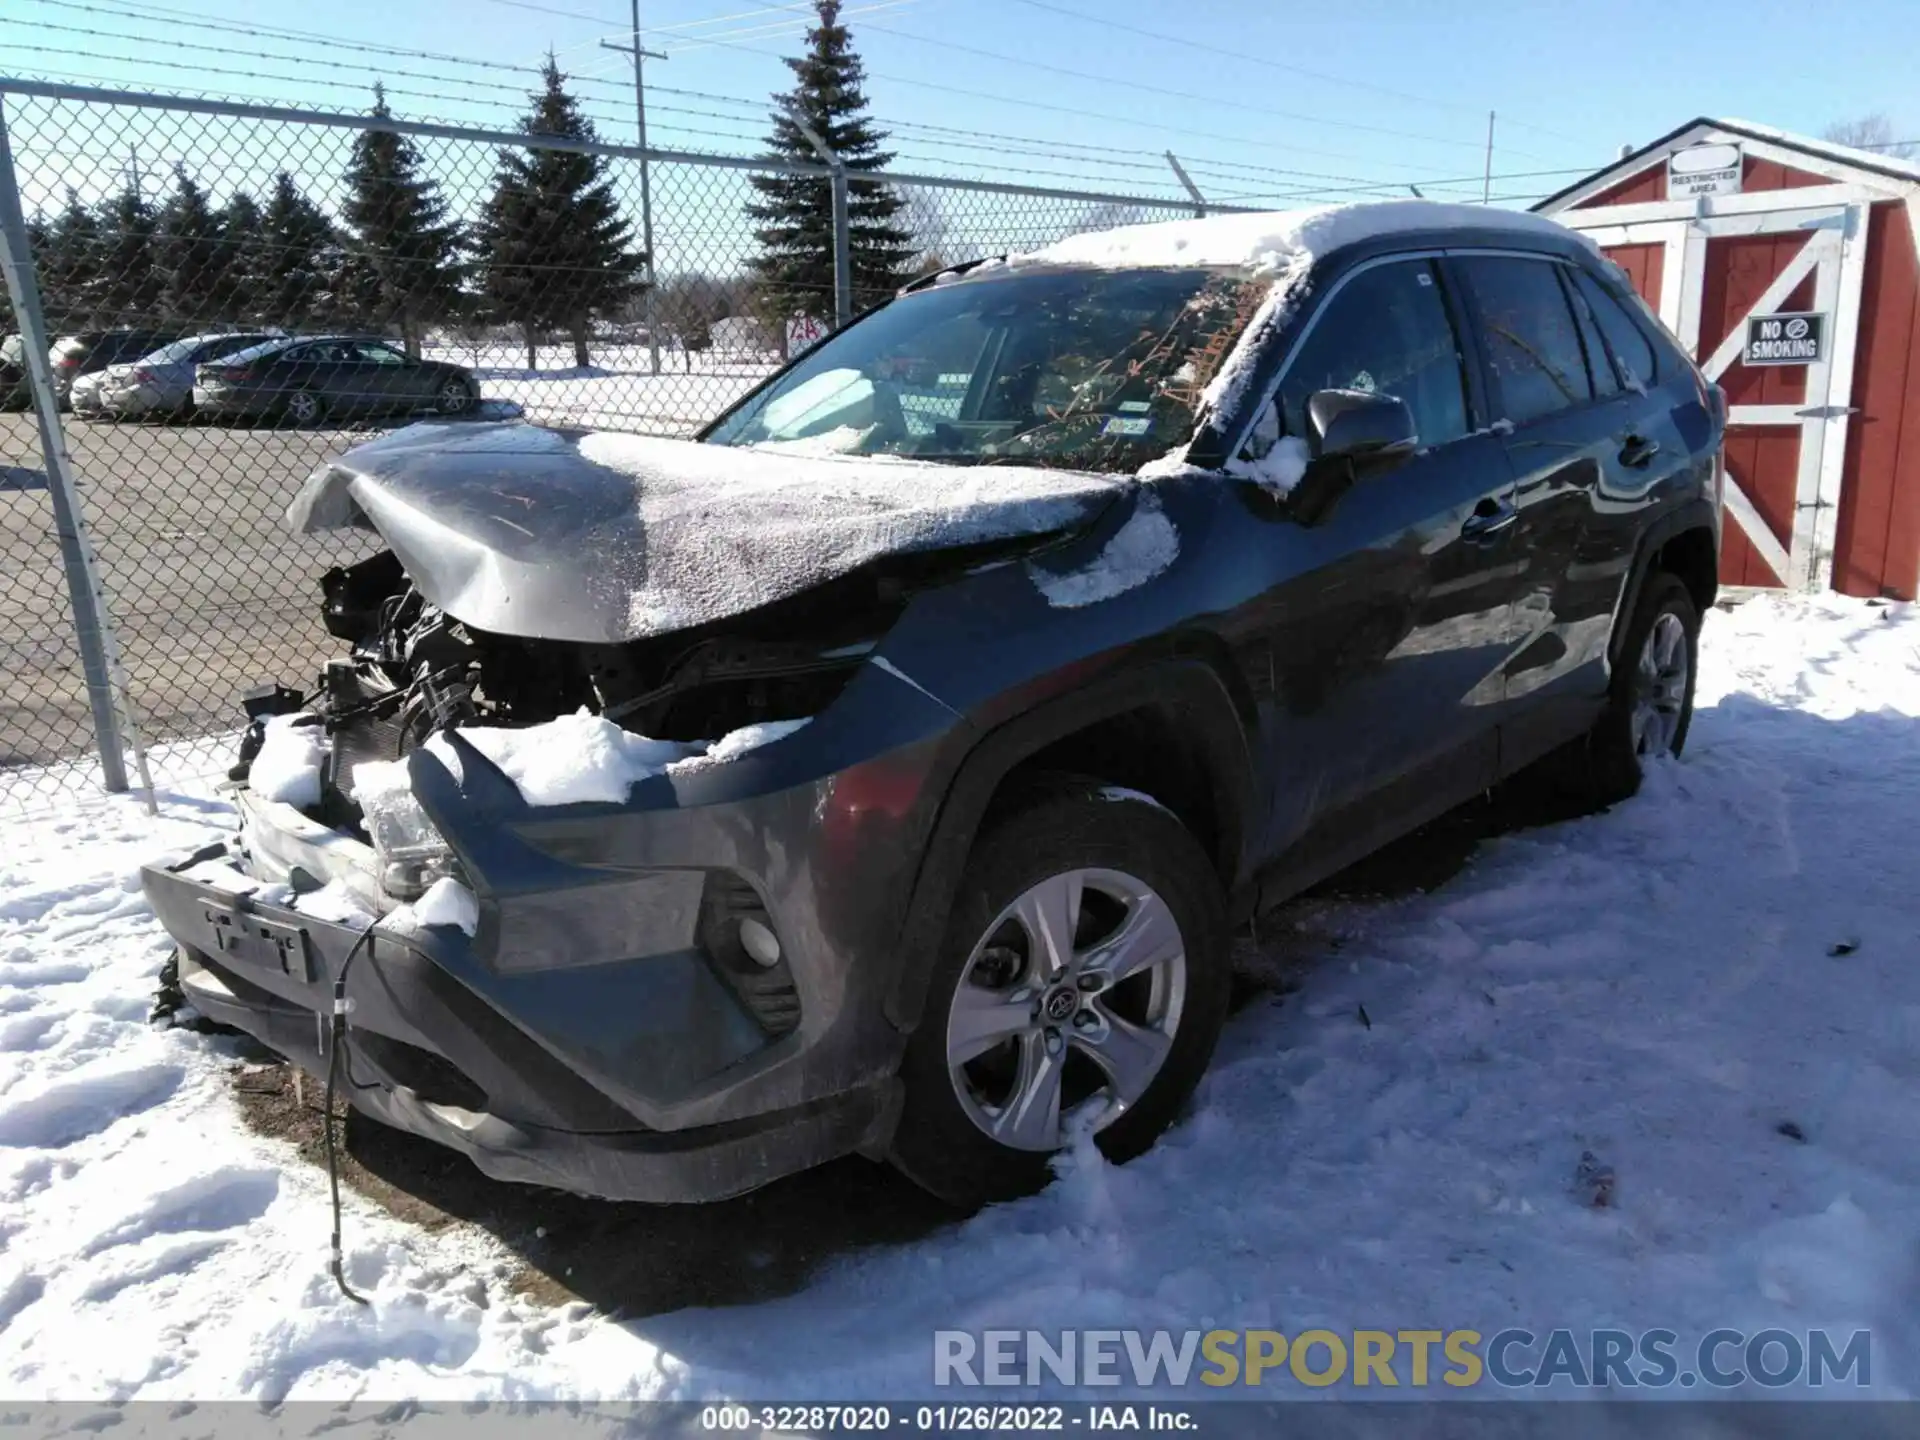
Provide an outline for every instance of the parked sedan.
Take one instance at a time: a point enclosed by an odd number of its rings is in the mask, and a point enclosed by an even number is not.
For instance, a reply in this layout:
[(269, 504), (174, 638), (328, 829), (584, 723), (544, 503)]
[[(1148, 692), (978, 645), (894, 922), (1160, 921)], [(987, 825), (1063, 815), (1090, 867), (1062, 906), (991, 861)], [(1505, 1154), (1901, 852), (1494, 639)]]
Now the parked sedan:
[(74, 333), (59, 336), (51, 346), (50, 358), (54, 387), (63, 409), (69, 404), (71, 388), (81, 377), (101, 371), (116, 363), (130, 361), (180, 339), (180, 330), (117, 329)]
[(274, 419), (296, 426), (429, 409), (444, 415), (459, 415), (474, 408), (479, 388), (469, 370), (443, 362), (410, 359), (398, 348), (382, 340), (351, 336), (325, 336), (274, 340), (198, 367), (192, 393), (197, 409), (211, 415)]
[(195, 367), (198, 363), (217, 360), (241, 350), (288, 337), (259, 332), (228, 332), (185, 337), (131, 362), (117, 363), (77, 379), (70, 390), (71, 407), (77, 415), (121, 418), (159, 416), (183, 416), (192, 412)]

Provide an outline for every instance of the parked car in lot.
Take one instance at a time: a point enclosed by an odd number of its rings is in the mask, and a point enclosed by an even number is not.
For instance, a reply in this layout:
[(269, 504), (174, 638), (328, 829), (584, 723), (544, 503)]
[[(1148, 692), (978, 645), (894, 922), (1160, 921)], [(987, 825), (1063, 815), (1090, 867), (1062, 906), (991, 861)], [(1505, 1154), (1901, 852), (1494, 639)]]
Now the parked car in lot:
[(133, 361), (116, 363), (80, 377), (71, 387), (70, 402), (75, 414), (123, 419), (154, 417), (182, 417), (192, 413), (195, 366), (201, 362), (212, 361), (265, 342), (286, 337), (263, 332), (226, 332), (183, 337)]
[(105, 369), (112, 364), (136, 359), (180, 338), (180, 330), (121, 329), (82, 332), (60, 336), (52, 345), (50, 355), (55, 391), (63, 408), (69, 403), (72, 386), (82, 377)]
[(301, 426), (425, 410), (451, 416), (467, 413), (478, 401), (478, 385), (470, 371), (445, 362), (410, 359), (400, 348), (377, 338), (341, 335), (273, 340), (197, 367), (192, 396), (197, 409), (208, 415), (270, 419)]
[(1541, 217), (1409, 201), (1129, 228), (930, 278), (806, 352), (691, 442), (502, 425), (402, 429), (317, 470), (288, 512), (297, 529), (365, 528), (388, 547), (323, 579), (322, 616), (345, 649), (307, 693), (266, 686), (249, 699), (235, 839), (142, 872), (146, 895), (176, 941), (184, 999), (323, 1076), (344, 1057), (354, 1107), (467, 1154), (487, 1174), (617, 1198), (714, 1199), (849, 1152), (887, 1158), (934, 1193), (971, 1206), (1044, 1184), (1051, 1155), (1084, 1129), (1116, 1160), (1138, 1154), (1183, 1113), (1228, 1013), (1230, 928), (1545, 756), (1597, 799), (1623, 798), (1688, 736), (1700, 615), (1715, 601), (1722, 397), (1591, 244)]
[(0, 338), (0, 411), (25, 409), (31, 403), (31, 393), (27, 376), (25, 343), (21, 334), (13, 333)]

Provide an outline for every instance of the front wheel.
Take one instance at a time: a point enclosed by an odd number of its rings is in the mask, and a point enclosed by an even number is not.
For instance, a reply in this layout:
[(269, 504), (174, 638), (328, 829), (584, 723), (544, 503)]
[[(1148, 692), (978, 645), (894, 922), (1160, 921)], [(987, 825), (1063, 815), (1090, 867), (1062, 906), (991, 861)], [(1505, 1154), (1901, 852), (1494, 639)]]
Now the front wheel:
[(1108, 1158), (1121, 1162), (1143, 1152), (1175, 1119), (1207, 1066), (1226, 1013), (1230, 984), (1227, 925), (1221, 887), (1200, 845), (1175, 817), (1143, 796), (1090, 783), (1072, 785), (999, 823), (979, 839), (960, 885), (922, 1016), (901, 1068), (907, 1096), (889, 1158), (920, 1186), (965, 1209), (1031, 1192), (1047, 1182), (1050, 1156), (1087, 1129)]

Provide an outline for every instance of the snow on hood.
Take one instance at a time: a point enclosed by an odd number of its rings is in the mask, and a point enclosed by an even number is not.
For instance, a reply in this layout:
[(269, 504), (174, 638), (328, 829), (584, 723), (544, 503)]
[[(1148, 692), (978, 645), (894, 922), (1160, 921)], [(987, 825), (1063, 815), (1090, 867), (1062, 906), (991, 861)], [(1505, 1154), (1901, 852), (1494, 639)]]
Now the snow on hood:
[(613, 644), (718, 620), (801, 592), (888, 555), (1060, 532), (1086, 522), (1133, 480), (1123, 477), (1027, 467), (957, 467), (909, 460), (758, 451), (607, 432), (563, 432), (524, 424), (418, 424), (350, 451), (314, 472), (287, 510), (287, 522), (301, 534), (367, 522), (383, 536), (426, 599), (461, 620), (499, 634)]

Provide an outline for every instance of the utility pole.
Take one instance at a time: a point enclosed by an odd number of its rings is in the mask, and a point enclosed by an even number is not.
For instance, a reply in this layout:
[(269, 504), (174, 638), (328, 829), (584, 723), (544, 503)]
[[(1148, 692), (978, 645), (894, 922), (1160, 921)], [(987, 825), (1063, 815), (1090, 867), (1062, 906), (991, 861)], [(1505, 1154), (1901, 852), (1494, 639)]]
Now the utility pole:
[(657, 268), (655, 263), (644, 86), (644, 59), (649, 58), (660, 60), (668, 58), (665, 54), (644, 49), (642, 43), (639, 0), (631, 0), (631, 46), (602, 40), (602, 48), (631, 54), (633, 62), (638, 146), (641, 150), (640, 163), (643, 245), (646, 254), (647, 286), (644, 301), (652, 375), (660, 375), (659, 344), (655, 319), (655, 298), (657, 290)]
[(1495, 112), (1490, 110), (1488, 120), (1487, 136), (1483, 177), (1483, 204), (1490, 203), (1491, 178), (1495, 117)]

